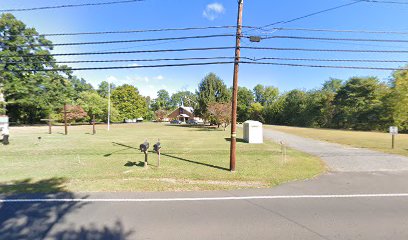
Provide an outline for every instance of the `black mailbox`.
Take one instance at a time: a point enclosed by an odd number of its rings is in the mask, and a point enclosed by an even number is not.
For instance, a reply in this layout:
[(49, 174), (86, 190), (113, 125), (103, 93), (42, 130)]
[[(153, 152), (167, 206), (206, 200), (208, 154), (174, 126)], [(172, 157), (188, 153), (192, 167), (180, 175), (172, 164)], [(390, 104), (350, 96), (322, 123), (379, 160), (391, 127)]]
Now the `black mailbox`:
[(147, 152), (149, 147), (149, 144), (146, 140), (144, 143), (140, 144), (140, 149), (141, 151), (146, 153)]
[(161, 146), (160, 142), (157, 142), (156, 145), (155, 143), (153, 147), (155, 152), (159, 152), (161, 148)]

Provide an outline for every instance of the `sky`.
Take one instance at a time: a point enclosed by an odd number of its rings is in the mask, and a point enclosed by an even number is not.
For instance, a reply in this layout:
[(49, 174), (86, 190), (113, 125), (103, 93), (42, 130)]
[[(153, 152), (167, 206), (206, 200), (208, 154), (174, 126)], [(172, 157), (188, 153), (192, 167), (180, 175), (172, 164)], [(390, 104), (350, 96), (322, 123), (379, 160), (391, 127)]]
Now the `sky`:
[[(237, 16), (237, 0), (146, 0), (145, 1), (112, 5), (16, 12), (12, 13), (30, 27), (36, 28), (39, 33), (52, 33), (83, 32), (192, 27), (235, 25)], [(210, 72), (217, 74), (228, 86), (232, 86), (233, 65), (217, 65), (181, 67), (77, 71), (74, 74), (85, 79), (96, 87), (102, 81), (108, 80), (118, 85), (127, 83), (136, 86), (142, 95), (155, 97), (158, 90), (165, 89), (171, 93), (184, 90), (195, 91), (200, 81)], [(275, 27), (389, 31), (408, 31), (406, 20), (408, 5), (361, 2), (353, 5), (313, 16), (289, 23), (275, 25)], [(382, 81), (389, 81), (392, 71), (314, 68), (240, 64), (239, 85), (252, 89), (255, 85), (260, 84), (278, 87), (282, 92), (297, 89), (307, 90), (320, 88), (323, 82), (331, 78), (347, 79), (354, 76), (376, 76)], [(259, 27), (272, 23), (287, 20), (332, 7), (352, 2), (352, 0), (244, 0), (243, 25)], [(53, 53), (145, 50), (235, 46), (234, 36), (207, 39), (195, 39), (157, 42), (54, 47)], [(289, 48), (365, 49), (386, 50), (407, 50), (408, 43), (354, 42), (342, 42), (322, 40), (264, 39), (259, 43), (252, 43), (247, 39), (243, 39), (241, 46)], [(404, 60), (408, 54), (361, 53), (277, 51), (242, 49), (241, 56), (253, 58), (270, 57), (295, 58), (361, 59)], [(213, 29), (178, 32), (174, 31), (167, 32), (102, 35), (53, 36), (48, 38), (56, 43), (141, 39), (220, 34), (234, 34), (235, 29)], [(161, 53), (57, 57), (59, 61), (68, 60), (146, 59), (151, 58), (234, 57), (234, 49), (227, 50)], [(275, 31), (261, 31), (244, 29), (244, 35), (251, 35), (320, 37), (388, 39), (408, 40), (408, 35), (392, 35), (349, 33), (335, 33), (292, 31), (283, 30)], [(68, 4), (65, 0), (0, 0), (0, 9), (22, 8)], [(358, 66), (399, 68), (404, 63), (367, 63), (309, 62), (278, 61), (281, 63), (289, 63)], [(72, 67), (130, 66), (131, 63), (95, 63), (67, 64)], [(108, 0), (70, 0), (69, 4), (104, 2)], [(159, 64), (155, 63), (139, 63), (140, 65)]]

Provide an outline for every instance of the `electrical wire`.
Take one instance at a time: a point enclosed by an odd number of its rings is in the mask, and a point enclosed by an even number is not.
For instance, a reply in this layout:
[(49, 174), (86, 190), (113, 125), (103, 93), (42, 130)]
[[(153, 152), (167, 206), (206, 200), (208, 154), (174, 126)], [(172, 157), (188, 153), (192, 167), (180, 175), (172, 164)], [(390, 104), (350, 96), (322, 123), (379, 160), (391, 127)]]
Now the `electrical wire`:
[[(125, 69), (130, 69), (149, 68), (153, 68), (172, 67), (176, 67), (195, 66), (212, 65), (229, 64), (233, 64), (234, 62), (235, 61), (231, 61), (227, 62), (208, 62), (194, 63), (172, 64), (153, 65), (133, 66), (119, 66), (101, 67), (97, 67), (75, 68), (61, 68), (39, 69), (25, 69), (13, 70), (13, 72), (50, 72), (69, 71), (75, 71), (96, 70), (104, 70)], [(3, 70), (6, 71), (11, 71), (9, 70)]]
[(50, 9), (69, 8), (77, 7), (96, 6), (106, 5), (121, 4), (128, 3), (141, 2), (146, 0), (123, 0), (121, 1), (112, 1), (96, 3), (89, 3), (75, 4), (71, 4), (52, 6), (47, 6), (28, 8), (24, 8), (4, 9), (0, 9), (0, 12), (19, 12), (26, 11), (45, 10)]
[(295, 61), (306, 61), (327, 62), (351, 62), (372, 63), (407, 63), (408, 61), (408, 60), (404, 61), (405, 60), (388, 60), (368, 59), (331, 59), (311, 58), (291, 58), (271, 57), (264, 57), (256, 58), (242, 57), (242, 59), (252, 60), (253, 61), (270, 60), (274, 60)]
[(364, 2), (373, 3), (377, 3), (390, 4), (394, 4), (407, 5), (408, 3), (408, 2), (404, 2), (392, 1), (374, 0), (363, 0)]
[(290, 28), (281, 27), (277, 28), (271, 28), (270, 30), (276, 31), (274, 30), (283, 31), (297, 31), (316, 32), (324, 32), (343, 33), (354, 33), (373, 34), (389, 34), (404, 35), (408, 35), (408, 32), (404, 31), (378, 31), (358, 30), (351, 30), (331, 29), (322, 29), (302, 28)]
[(193, 48), (171, 49), (166, 49), (150, 50), (146, 50), (124, 51), (119, 51), (97, 52), (86, 52), (68, 53), (46, 54), (40, 54), (32, 55), (34, 54), (14, 55), (0, 55), (0, 59), (3, 58), (24, 57), (28, 58), (39, 57), (61, 56), (70, 56), (91, 55), (100, 55), (121, 54), (143, 53), (151, 53), (172, 52), (197, 51), (222, 50), (235, 49), (235, 47), (205, 47), (203, 48)]
[[(148, 59), (123, 59), (103, 60), (83, 60), (63, 61), (58, 61), (42, 62), (38, 62), (43, 64), (45, 63), (66, 64), (88, 63), (107, 63), (128, 62), (145, 62), (166, 61), (177, 61), (198, 60), (203, 60), (230, 59), (234, 59), (234, 57), (193, 57), (189, 58), (168, 58)], [(17, 61), (12, 61), (10, 62), (4, 62), (7, 64), (16, 64), (23, 63), (25, 62)]]
[(362, 42), (383, 42), (402, 43), (408, 43), (408, 40), (396, 39), (378, 39), (358, 38), (344, 38), (324, 37), (315, 37), (295, 36), (282, 36), (276, 35), (278, 36), (262, 37), (262, 39), (287, 39), (306, 40), (316, 40), (335, 41), (343, 41)]
[(326, 68), (345, 69), (351, 69), (370, 70), (375, 70), (388, 71), (407, 70), (406, 68), (398, 68), (378, 67), (370, 67), (350, 66), (343, 66), (323, 65), (319, 65), (303, 64), (299, 64), (281, 63), (261, 62), (245, 62), (239, 62), (241, 63), (246, 64), (250, 64), (269, 65), (286, 66), (297, 67), (301, 67), (320, 68)]
[[(216, 35), (209, 35), (189, 36), (175, 37), (159, 38), (141, 39), (121, 40), (103, 41), (81, 42), (60, 43), (38, 44), (34, 44), (28, 45), (32, 47), (47, 46), (68, 46), (89, 45), (94, 45), (109, 44), (126, 43), (145, 42), (166, 41), (176, 40), (197, 39), (213, 38), (226, 37), (234, 37), (237, 35), (233, 34), (220, 34)], [(27, 45), (21, 45), (17, 47), (27, 47)]]
[(321, 49), (301, 48), (283, 48), (263, 47), (241, 47), (241, 49), (263, 50), (284, 51), (298, 51), (319, 52), (340, 52), (361, 53), (408, 53), (408, 50), (364, 50), (344, 49)]

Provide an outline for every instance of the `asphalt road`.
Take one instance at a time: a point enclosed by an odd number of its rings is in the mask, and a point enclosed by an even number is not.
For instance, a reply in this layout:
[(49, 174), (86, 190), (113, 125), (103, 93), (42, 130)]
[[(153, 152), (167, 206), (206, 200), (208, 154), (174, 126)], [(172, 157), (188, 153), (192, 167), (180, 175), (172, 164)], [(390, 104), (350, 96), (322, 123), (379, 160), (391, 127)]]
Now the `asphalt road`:
[(404, 240), (408, 239), (408, 186), (408, 172), (388, 172), (352, 173), (329, 173), (315, 179), (286, 184), (272, 189), (262, 189), (208, 192), (136, 193), (103, 193), (75, 194), (65, 193), (42, 195), (0, 195), (0, 235), (0, 239), (69, 239), (188, 239), (368, 239), (383, 239)]
[[(397, 160), (397, 165), (387, 160), (366, 155), (361, 151), (338, 152), (330, 159), (331, 153), (317, 145), (314, 150), (329, 158), (322, 158), (337, 171), (328, 173), (311, 180), (288, 183), (271, 189), (260, 189), (229, 191), (149, 193), (66, 193), (23, 195), (8, 195), (0, 193), (0, 240), (28, 239), (33, 240), (46, 239), (55, 240), (88, 239), (92, 240), (157, 239), (309, 239), (365, 239), (370, 240), (381, 239), (408, 240), (408, 171), (399, 171), (398, 167), (405, 169), (405, 159)], [(346, 164), (335, 165), (342, 159), (347, 157)], [(294, 142), (301, 145), (301, 141)]]

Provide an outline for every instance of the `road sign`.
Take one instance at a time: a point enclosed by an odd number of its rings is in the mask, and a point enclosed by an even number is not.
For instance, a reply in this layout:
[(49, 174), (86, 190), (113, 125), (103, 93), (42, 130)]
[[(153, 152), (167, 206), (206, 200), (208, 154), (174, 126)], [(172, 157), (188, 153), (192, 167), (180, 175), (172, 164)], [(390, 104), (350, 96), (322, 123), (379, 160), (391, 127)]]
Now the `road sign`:
[(398, 133), (398, 127), (395, 126), (391, 126), (389, 129), (390, 134), (395, 135), (399, 134)]

